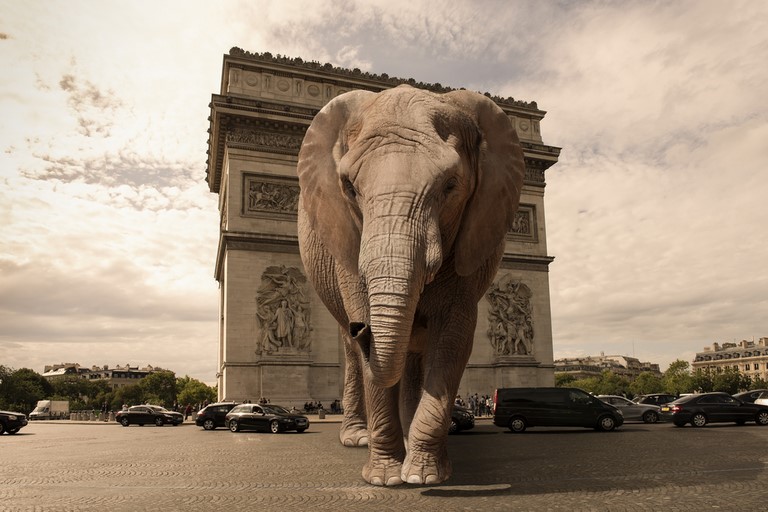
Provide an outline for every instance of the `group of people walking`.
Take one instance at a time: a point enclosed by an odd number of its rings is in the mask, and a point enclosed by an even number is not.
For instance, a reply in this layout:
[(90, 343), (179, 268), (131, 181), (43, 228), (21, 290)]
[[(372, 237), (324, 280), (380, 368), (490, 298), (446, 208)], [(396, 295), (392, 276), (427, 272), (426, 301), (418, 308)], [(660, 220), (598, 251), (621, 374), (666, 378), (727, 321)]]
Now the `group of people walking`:
[(457, 395), (455, 402), (456, 405), (470, 409), (475, 416), (489, 416), (493, 415), (493, 398), (489, 395), (485, 395), (479, 396), (477, 393), (468, 395), (466, 401), (462, 399), (461, 395)]

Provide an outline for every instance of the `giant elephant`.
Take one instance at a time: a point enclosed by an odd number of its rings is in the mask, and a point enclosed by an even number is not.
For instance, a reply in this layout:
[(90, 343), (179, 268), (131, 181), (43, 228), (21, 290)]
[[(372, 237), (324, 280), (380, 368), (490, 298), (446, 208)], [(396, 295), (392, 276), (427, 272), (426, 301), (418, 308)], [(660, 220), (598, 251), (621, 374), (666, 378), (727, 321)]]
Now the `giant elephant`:
[(441, 95), (405, 86), (376, 93), (356, 90), (336, 97), (318, 113), (306, 134), (299, 154), (298, 173), (300, 188), (298, 227), (302, 262), (317, 292), (340, 325), (345, 345), (346, 364), (340, 439), (345, 446), (368, 446), (368, 460), (363, 469), (363, 479), (374, 485), (429, 484), (445, 481), (452, 473), (446, 445), (453, 402), (471, 352), (479, 299), (493, 280), (504, 249), (504, 240), (518, 206), (524, 173), (523, 155), (515, 130), (505, 113), (488, 97), (462, 90)]

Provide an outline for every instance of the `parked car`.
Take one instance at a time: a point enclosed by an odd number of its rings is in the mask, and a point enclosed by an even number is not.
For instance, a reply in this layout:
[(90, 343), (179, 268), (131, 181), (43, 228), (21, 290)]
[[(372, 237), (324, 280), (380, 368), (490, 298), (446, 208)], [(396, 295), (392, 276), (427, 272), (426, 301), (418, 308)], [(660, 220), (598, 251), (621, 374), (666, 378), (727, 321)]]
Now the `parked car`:
[(305, 431), (309, 426), (309, 421), (306, 416), (292, 413), (279, 405), (267, 404), (242, 404), (234, 407), (226, 416), (226, 424), (232, 433), (247, 429), (268, 431), (273, 433), (294, 430), (300, 433)]
[(679, 398), (677, 395), (671, 394), (659, 393), (654, 394), (646, 394), (635, 398), (634, 401), (639, 404), (645, 404), (656, 405), (660, 406), (667, 403), (671, 402)]
[(617, 408), (622, 414), (625, 421), (642, 421), (646, 423), (655, 423), (659, 421), (660, 407), (656, 405), (648, 404), (639, 404), (631, 401), (624, 397), (613, 395), (599, 395), (597, 398)]
[(168, 410), (160, 406), (146, 404), (129, 407), (128, 409), (117, 412), (115, 416), (116, 421), (125, 427), (135, 423), (142, 427), (145, 424), (154, 424), (157, 426), (162, 426), (166, 424), (170, 424), (176, 426), (182, 423), (184, 419), (183, 415), (178, 412)]
[(494, 400), (494, 424), (501, 427), (508, 427), (512, 432), (521, 433), (529, 427), (542, 426), (559, 426), (592, 428), (602, 431), (611, 431), (623, 424), (624, 420), (620, 410), (577, 388), (542, 387), (538, 388), (501, 388), (496, 390)]
[(0, 435), (6, 432), (9, 434), (16, 434), (22, 428), (27, 425), (28, 421), (26, 415), (18, 412), (4, 411), (0, 411)]
[(708, 423), (734, 422), (740, 425), (752, 420), (759, 425), (768, 425), (768, 406), (741, 401), (726, 393), (716, 392), (685, 396), (673, 402), (661, 406), (662, 417), (671, 420), (676, 426), (681, 427), (688, 423), (696, 427), (702, 427)]
[(449, 434), (453, 434), (463, 430), (472, 429), (475, 425), (475, 419), (474, 415), (470, 409), (458, 405), (454, 405), (451, 417), (451, 423), (449, 427)]
[(226, 427), (226, 416), (237, 404), (234, 402), (217, 402), (209, 405), (200, 410), (197, 414), (195, 421), (195, 425), (202, 427), (206, 430), (213, 430), (218, 427)]
[(736, 398), (744, 402), (754, 403), (758, 399), (763, 392), (768, 393), (768, 390), (764, 389), (755, 389), (757, 390), (752, 390), (738, 393), (733, 395), (735, 399)]

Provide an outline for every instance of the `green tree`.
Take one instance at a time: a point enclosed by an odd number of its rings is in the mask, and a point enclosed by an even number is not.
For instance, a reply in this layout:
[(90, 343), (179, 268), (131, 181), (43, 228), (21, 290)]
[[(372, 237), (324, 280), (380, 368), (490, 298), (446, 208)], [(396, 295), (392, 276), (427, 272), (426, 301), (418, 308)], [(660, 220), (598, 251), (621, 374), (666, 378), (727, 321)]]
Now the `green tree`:
[(131, 406), (145, 403), (144, 390), (139, 384), (134, 384), (118, 388), (115, 390), (111, 406), (112, 410), (120, 410), (123, 405)]
[(682, 393), (688, 393), (693, 391), (693, 380), (689, 370), (690, 364), (686, 361), (678, 359), (671, 363), (669, 367), (664, 373), (662, 380), (665, 392), (678, 395)]
[(714, 390), (713, 383), (713, 377), (712, 372), (708, 369), (703, 370), (699, 368), (692, 374), (692, 391), (704, 393), (705, 392), (710, 392)]
[(9, 378), (10, 382), (9, 391), (11, 399), (10, 405), (27, 414), (33, 410), (37, 401), (44, 399), (52, 394), (52, 386), (44, 377), (33, 370), (26, 368), (21, 368), (13, 372)]
[(183, 407), (189, 404), (196, 404), (206, 402), (215, 402), (217, 397), (217, 393), (215, 389), (196, 379), (187, 376), (177, 379), (177, 387), (178, 391), (177, 400), (178, 404)]
[(563, 373), (555, 373), (555, 387), (572, 387), (573, 383), (576, 379), (573, 374)]
[(714, 391), (718, 391), (725, 392), (729, 394), (734, 394), (749, 387), (751, 383), (751, 378), (730, 367), (726, 367), (723, 371), (715, 373), (712, 379)]
[(13, 402), (13, 397), (11, 392), (12, 384), (12, 379), (13, 369), (0, 364), (0, 409), (6, 410), (11, 409), (11, 405)]
[(662, 388), (662, 380), (660, 376), (651, 372), (646, 371), (639, 374), (630, 384), (629, 389), (634, 396), (655, 393), (659, 392)]
[(176, 403), (177, 396), (176, 379), (174, 372), (164, 370), (151, 373), (146, 377), (141, 380), (139, 384), (144, 392), (144, 399), (147, 403), (151, 402), (160, 404), (170, 408)]

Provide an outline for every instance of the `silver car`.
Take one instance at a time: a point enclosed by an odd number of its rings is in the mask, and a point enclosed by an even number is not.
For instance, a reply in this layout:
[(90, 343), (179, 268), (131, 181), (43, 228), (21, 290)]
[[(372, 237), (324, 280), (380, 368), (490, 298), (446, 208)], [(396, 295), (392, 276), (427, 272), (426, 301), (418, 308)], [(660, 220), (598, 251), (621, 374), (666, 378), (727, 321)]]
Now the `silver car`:
[(646, 404), (638, 404), (620, 396), (610, 395), (600, 395), (596, 397), (604, 402), (614, 406), (621, 411), (626, 421), (642, 421), (646, 423), (655, 423), (659, 421), (660, 415), (660, 407), (656, 405)]

